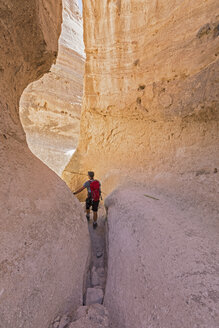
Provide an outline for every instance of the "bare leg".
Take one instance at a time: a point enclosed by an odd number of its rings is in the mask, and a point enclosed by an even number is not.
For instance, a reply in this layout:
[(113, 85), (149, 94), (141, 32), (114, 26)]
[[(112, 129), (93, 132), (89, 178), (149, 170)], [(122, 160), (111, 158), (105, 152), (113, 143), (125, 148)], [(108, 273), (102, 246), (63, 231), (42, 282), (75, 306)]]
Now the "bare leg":
[(86, 216), (88, 223), (90, 220), (90, 209), (86, 209)]
[(86, 209), (86, 214), (89, 215), (90, 215), (90, 209)]
[(93, 212), (93, 221), (96, 222), (97, 222), (97, 218), (98, 218), (97, 212)]

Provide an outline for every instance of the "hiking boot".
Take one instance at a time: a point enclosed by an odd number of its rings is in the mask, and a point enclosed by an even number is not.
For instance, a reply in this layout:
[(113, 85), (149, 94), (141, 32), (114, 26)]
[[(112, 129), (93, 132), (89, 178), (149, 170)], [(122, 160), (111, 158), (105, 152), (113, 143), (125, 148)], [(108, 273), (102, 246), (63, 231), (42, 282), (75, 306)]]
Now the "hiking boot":
[(87, 214), (86, 216), (88, 223), (90, 220), (90, 215)]
[(96, 229), (98, 225), (97, 226), (97, 222), (93, 222), (93, 229)]

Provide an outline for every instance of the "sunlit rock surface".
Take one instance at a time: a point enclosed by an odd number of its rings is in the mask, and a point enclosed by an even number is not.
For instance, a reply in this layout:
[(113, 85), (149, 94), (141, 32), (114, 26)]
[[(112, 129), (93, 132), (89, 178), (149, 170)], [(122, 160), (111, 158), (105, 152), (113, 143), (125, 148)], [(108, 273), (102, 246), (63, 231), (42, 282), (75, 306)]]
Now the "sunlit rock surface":
[(193, 172), (194, 176), (198, 170), (212, 171), (219, 166), (217, 153), (219, 145), (218, 140), (218, 86), (217, 82), (218, 68), (218, 27), (217, 4), (214, 0), (204, 1), (175, 0), (165, 1), (110, 1), (93, 2), (89, 0), (84, 3), (85, 31), (85, 43), (87, 60), (85, 78), (84, 103), (81, 124), (80, 142), (76, 153), (64, 172), (63, 177), (73, 189), (81, 176), (72, 176), (72, 172), (86, 173), (88, 169), (94, 169), (100, 178), (108, 174), (111, 185), (114, 177), (121, 174), (121, 169), (126, 170), (159, 173), (168, 171), (178, 175)]
[(44, 73), (48, 72), (57, 55), (58, 47), (58, 40), (61, 30), (62, 11), (61, 0), (9, 0), (0, 2), (0, 152), (0, 202), (1, 206), (0, 219), (0, 328), (40, 328), (47, 328), (54, 317), (64, 311), (75, 308), (82, 303), (83, 275), (86, 265), (89, 249), (89, 240), (86, 223), (79, 203), (61, 179), (30, 152), (25, 139), (25, 134), (19, 121), (19, 101), (23, 91), (29, 83), (41, 77)]
[(112, 326), (122, 328), (145, 327), (187, 327), (217, 328), (218, 315), (217, 303), (218, 287), (218, 257), (215, 251), (218, 247), (218, 182), (219, 154), (218, 97), (218, 37), (219, 33), (218, 6), (216, 1), (163, 0), (155, 1), (98, 1), (86, 0), (84, 4), (85, 44), (87, 58), (85, 76), (84, 104), (82, 113), (80, 141), (75, 154), (63, 174), (63, 178), (73, 190), (84, 182), (86, 171), (93, 169), (97, 178), (101, 179), (104, 196), (120, 184), (119, 190), (107, 198), (109, 234), (108, 274), (105, 299)]
[(45, 75), (39, 80), (28, 86), (22, 96), (20, 103), (20, 114), (23, 126), (27, 136), (27, 141), (31, 151), (58, 174), (60, 175), (71, 157), (76, 147), (78, 141), (79, 133), (81, 109), (83, 87), (84, 59), (83, 30), (81, 12), (80, 14), (77, 0), (72, 1), (64, 0), (62, 32), (59, 41), (58, 57), (55, 65), (53, 65), (49, 73)]

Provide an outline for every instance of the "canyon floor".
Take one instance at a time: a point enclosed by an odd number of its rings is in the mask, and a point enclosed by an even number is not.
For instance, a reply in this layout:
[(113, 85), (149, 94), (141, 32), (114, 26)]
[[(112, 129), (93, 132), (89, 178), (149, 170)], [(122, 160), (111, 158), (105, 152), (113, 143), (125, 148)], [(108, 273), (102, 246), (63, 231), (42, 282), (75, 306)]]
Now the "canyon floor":
[(188, 328), (192, 327), (207, 328), (217, 328), (218, 310), (217, 306), (219, 291), (217, 286), (218, 278), (218, 232), (217, 227), (218, 213), (216, 209), (212, 212), (208, 209), (209, 215), (202, 209), (198, 209), (195, 204), (170, 195), (155, 188), (139, 185), (139, 187), (133, 186), (115, 190), (105, 201), (107, 212), (107, 218), (103, 206), (100, 210), (97, 230), (92, 229), (92, 219), (88, 224), (91, 241), (91, 258), (84, 291), (84, 306), (79, 307), (75, 313), (56, 319), (51, 328), (100, 328), (104, 327), (121, 328), (156, 328), (160, 327), (177, 328)]
[(219, 261), (218, 254), (218, 208), (212, 210), (197, 205), (193, 199), (189, 201), (175, 195), (175, 197), (156, 188), (150, 188), (146, 186), (140, 185), (117, 189), (109, 196), (105, 202), (108, 209), (109, 242), (108, 271), (105, 298), (104, 304), (109, 311), (112, 327), (128, 328), (139, 327), (146, 328), (150, 327), (187, 328), (195, 327), (204, 328), (216, 328), (218, 324), (218, 301), (219, 297), (218, 280), (218, 265)]
[(51, 328), (82, 328), (86, 327), (95, 328), (105, 328), (109, 327), (109, 315), (107, 309), (103, 306), (105, 289), (107, 270), (106, 234), (106, 214), (103, 206), (102, 205), (99, 211), (98, 227), (94, 230), (92, 218), (88, 223), (88, 228), (91, 240), (91, 249), (90, 264), (87, 272), (83, 295), (83, 306), (79, 307), (76, 312), (71, 313), (67, 313), (63, 316), (56, 317), (50, 327)]

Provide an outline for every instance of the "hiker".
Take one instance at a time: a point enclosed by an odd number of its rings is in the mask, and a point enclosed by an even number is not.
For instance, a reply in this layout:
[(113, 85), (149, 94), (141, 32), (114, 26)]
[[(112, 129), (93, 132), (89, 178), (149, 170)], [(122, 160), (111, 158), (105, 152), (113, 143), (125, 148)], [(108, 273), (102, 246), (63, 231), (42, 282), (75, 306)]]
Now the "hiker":
[(84, 183), (83, 187), (82, 187), (72, 194), (76, 195), (85, 189), (86, 187), (87, 189), (88, 195), (86, 201), (86, 216), (88, 222), (90, 219), (90, 207), (92, 207), (93, 215), (93, 228), (96, 229), (97, 225), (97, 215), (99, 204), (99, 200), (101, 196), (101, 185), (99, 181), (98, 180), (94, 180), (94, 172), (90, 171), (88, 173), (89, 180)]

